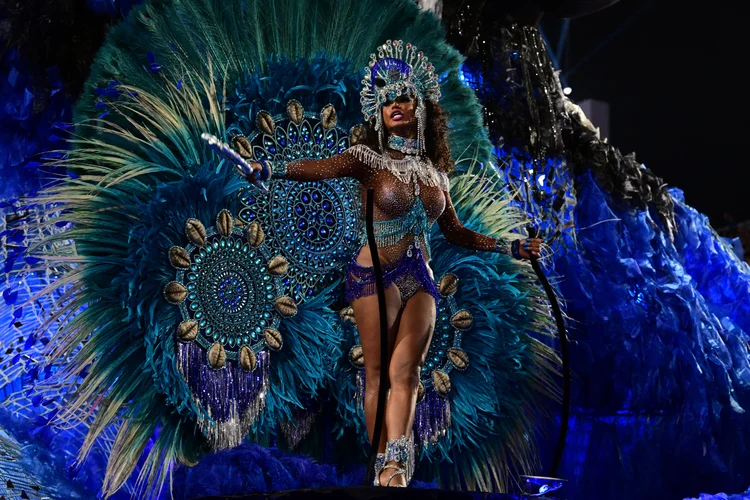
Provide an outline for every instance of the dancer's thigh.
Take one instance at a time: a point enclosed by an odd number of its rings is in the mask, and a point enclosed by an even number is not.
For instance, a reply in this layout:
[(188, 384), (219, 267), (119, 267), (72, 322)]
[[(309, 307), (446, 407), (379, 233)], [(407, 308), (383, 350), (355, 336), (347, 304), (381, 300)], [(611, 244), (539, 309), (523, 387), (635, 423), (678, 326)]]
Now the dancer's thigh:
[(435, 301), (431, 295), (423, 291), (419, 291), (405, 303), (401, 316), (390, 365), (391, 379), (397, 379), (400, 375), (413, 376), (415, 367), (421, 369), (425, 362), (434, 329), (436, 317)]
[[(378, 294), (373, 294), (355, 299), (351, 302), (363, 352), (365, 367), (366, 371), (370, 372), (380, 369), (380, 320)], [(389, 335), (389, 353), (392, 348), (398, 331), (398, 322), (401, 310), (401, 295), (397, 286), (393, 284), (385, 289), (386, 303), (386, 316)]]

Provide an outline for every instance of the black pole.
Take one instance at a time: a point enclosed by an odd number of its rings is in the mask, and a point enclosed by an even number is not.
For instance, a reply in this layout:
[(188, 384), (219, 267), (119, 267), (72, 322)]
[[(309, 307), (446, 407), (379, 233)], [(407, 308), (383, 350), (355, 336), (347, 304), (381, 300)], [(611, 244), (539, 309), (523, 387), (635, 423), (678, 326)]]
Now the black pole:
[[(560, 344), (563, 380), (563, 390), (560, 427), (558, 440), (550, 469), (547, 475), (551, 477), (557, 477), (558, 470), (561, 463), (566, 441), (569, 424), (570, 402), (570, 386), (571, 380), (567, 333), (563, 315), (554, 291), (546, 277), (536, 257), (532, 255), (531, 264), (548, 297), (556, 323)], [(530, 238), (536, 238), (538, 234), (537, 228), (528, 225), (527, 230)]]
[(388, 342), (388, 332), (385, 291), (377, 247), (374, 234), (373, 223), (374, 199), (374, 189), (370, 188), (367, 190), (366, 207), (366, 228), (368, 244), (371, 253), (376, 282), (379, 308), (380, 328), (381, 333), (380, 352), (381, 361), (380, 366), (380, 381), (376, 414), (373, 435), (370, 445), (369, 459), (364, 482), (365, 486), (372, 485), (374, 480), (374, 467), (377, 456), (379, 443), (381, 438), (381, 430), (383, 426), (384, 414), (388, 382), (388, 367), (389, 363)]

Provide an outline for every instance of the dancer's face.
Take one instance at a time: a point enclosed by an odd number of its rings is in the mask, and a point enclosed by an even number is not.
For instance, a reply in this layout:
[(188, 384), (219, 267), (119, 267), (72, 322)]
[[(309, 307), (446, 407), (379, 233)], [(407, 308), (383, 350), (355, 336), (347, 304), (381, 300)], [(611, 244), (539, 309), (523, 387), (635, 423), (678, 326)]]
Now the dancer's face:
[(395, 134), (403, 137), (412, 138), (416, 138), (417, 126), (415, 113), (416, 101), (413, 97), (406, 95), (398, 96), (394, 101), (386, 101), (382, 107), (383, 123), (387, 131), (391, 134)]

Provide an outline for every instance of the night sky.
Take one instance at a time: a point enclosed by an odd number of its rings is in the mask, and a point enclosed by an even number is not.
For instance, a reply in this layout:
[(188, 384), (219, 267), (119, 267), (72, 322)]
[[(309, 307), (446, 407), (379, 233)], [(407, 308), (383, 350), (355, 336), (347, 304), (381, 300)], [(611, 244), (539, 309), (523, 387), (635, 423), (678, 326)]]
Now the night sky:
[[(750, 219), (750, 195), (748, 191), (747, 138), (750, 131), (750, 107), (747, 78), (750, 19), (738, 2), (702, 2), (715, 8), (669, 8), (677, 2), (638, 0), (623, 0), (606, 10), (571, 22), (568, 49), (561, 62), (564, 72), (569, 72), (568, 83), (573, 90), (570, 97), (577, 101), (592, 98), (607, 101), (610, 106), (610, 141), (624, 153), (636, 152), (636, 157), (669, 184), (684, 190), (687, 203), (710, 217), (715, 228), (725, 225), (725, 212), (738, 221)], [(542, 26), (556, 45), (558, 24), (545, 21)], [(611, 42), (592, 55), (596, 47), (610, 36)]]

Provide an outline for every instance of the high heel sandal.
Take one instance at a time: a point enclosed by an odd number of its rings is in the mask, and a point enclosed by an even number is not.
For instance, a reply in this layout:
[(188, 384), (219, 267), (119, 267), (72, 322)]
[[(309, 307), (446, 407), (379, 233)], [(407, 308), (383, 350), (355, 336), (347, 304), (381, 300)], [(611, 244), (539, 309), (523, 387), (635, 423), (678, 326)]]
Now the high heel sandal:
[[(400, 475), (404, 477), (406, 485), (394, 485), (394, 487), (404, 487), (408, 485), (413, 475), (414, 469), (414, 444), (412, 439), (407, 439), (405, 435), (397, 439), (391, 440), (386, 443), (386, 450), (383, 459), (382, 466), (376, 476), (376, 482), (380, 485), (380, 473), (385, 470), (395, 470), (386, 481), (386, 486), (390, 486), (391, 482), (395, 476)], [(400, 465), (396, 465), (392, 462), (394, 462)]]
[(391, 485), (390, 484), (394, 477), (399, 475), (404, 476), (405, 480), (407, 484), (401, 485), (403, 484), (396, 484), (392, 486), (393, 487), (406, 487), (408, 483), (407, 472), (404, 468), (397, 465), (390, 464), (392, 465), (385, 465), (382, 470), (396, 470), (389, 477), (386, 482), (385, 486), (391, 487)]
[(375, 472), (373, 486), (380, 486), (380, 476), (385, 466), (385, 453), (377, 453), (374, 469)]

